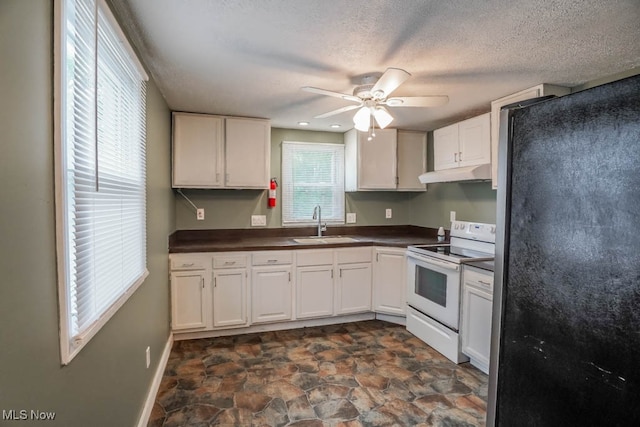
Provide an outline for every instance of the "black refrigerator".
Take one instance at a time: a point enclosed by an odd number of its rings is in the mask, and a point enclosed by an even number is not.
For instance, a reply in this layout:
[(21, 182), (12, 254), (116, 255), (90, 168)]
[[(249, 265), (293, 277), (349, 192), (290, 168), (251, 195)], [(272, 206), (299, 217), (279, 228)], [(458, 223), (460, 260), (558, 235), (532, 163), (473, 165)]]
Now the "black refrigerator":
[(495, 290), (487, 416), (487, 426), (640, 426), (640, 75), (572, 94), (502, 111), (499, 156)]

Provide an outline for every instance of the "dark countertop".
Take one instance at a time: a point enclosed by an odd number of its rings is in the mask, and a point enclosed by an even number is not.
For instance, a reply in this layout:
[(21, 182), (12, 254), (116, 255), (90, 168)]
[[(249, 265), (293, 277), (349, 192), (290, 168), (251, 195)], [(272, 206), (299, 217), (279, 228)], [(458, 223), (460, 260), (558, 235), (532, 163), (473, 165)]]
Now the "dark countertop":
[(491, 261), (476, 261), (470, 262), (463, 264), (466, 266), (470, 266), (478, 268), (492, 272), (494, 272), (494, 260), (489, 260)]
[(176, 253), (279, 250), (335, 248), (346, 247), (371, 246), (381, 246), (405, 248), (410, 245), (437, 243), (437, 229), (413, 226), (334, 226), (322, 234), (328, 237), (337, 236), (356, 238), (357, 242), (341, 243), (305, 244), (298, 243), (293, 239), (314, 236), (317, 232), (317, 227), (256, 229), (187, 230), (179, 230), (169, 236), (169, 253)]

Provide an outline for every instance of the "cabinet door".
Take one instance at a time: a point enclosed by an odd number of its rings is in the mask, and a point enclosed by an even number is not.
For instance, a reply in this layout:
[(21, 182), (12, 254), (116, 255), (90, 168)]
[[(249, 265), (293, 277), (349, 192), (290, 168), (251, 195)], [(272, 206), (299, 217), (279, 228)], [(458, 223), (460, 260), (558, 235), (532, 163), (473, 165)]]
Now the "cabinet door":
[(434, 142), (434, 171), (458, 167), (458, 124), (454, 124), (449, 126), (435, 130), (433, 134)]
[(173, 330), (193, 329), (206, 327), (206, 317), (204, 308), (205, 276), (204, 271), (181, 271), (171, 273), (171, 310), (172, 314), (171, 323)]
[(397, 138), (397, 164), (398, 182), (397, 189), (404, 191), (426, 191), (426, 185), (420, 183), (418, 176), (426, 172), (427, 152), (427, 144), (426, 133), (422, 132), (398, 131)]
[(406, 312), (406, 294), (405, 272), (406, 266), (404, 250), (398, 250), (376, 249), (373, 280), (373, 289), (374, 311), (390, 314), (404, 316)]
[(231, 188), (257, 188), (261, 189), (268, 188), (270, 176), (270, 126), (269, 121), (265, 120), (234, 118), (226, 118), (226, 136), (225, 153), (226, 167), (225, 186)]
[(358, 185), (359, 189), (371, 190), (388, 189), (396, 189), (397, 165), (396, 159), (397, 139), (397, 129), (386, 129), (384, 130), (376, 130), (376, 137), (371, 141), (367, 141), (366, 134), (358, 133)]
[(172, 158), (173, 168), (173, 187), (182, 188), (217, 188), (223, 186), (223, 119), (219, 117), (198, 114), (180, 113), (173, 113), (173, 154)]
[(371, 263), (361, 263), (357, 264), (344, 264), (338, 265), (338, 270), (336, 308), (336, 314), (345, 314), (369, 311), (371, 310), (371, 302), (372, 274)]
[(491, 160), (490, 145), (490, 112), (458, 123), (459, 141), (458, 166), (462, 167), (483, 164), (489, 164)]
[(333, 265), (316, 266), (298, 267), (296, 273), (296, 315), (298, 319), (318, 317), (333, 316), (334, 298), (334, 280)]
[(215, 328), (244, 326), (249, 323), (246, 309), (247, 305), (246, 301), (247, 275), (246, 269), (221, 269), (213, 272), (213, 325)]
[(285, 320), (290, 320), (292, 312), (292, 295), (291, 266), (275, 266), (273, 267), (254, 267), (252, 271), (252, 299), (251, 303), (252, 307), (252, 323), (260, 323)]
[(490, 352), (492, 309), (492, 296), (483, 290), (464, 284), (463, 291), (462, 324), (461, 328), (462, 342), (462, 352), (471, 358), (474, 365), (486, 373), (488, 372)]

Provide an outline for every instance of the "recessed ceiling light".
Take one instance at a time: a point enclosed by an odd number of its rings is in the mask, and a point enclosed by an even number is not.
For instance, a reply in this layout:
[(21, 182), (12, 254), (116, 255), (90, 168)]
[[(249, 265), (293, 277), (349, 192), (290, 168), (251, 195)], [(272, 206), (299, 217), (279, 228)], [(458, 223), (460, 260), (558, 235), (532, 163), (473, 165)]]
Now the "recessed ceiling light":
[(309, 122), (305, 121), (302, 121), (298, 122), (298, 125), (303, 126), (308, 126), (309, 124)]
[(330, 127), (333, 128), (339, 128), (342, 126), (339, 124), (331, 124)]

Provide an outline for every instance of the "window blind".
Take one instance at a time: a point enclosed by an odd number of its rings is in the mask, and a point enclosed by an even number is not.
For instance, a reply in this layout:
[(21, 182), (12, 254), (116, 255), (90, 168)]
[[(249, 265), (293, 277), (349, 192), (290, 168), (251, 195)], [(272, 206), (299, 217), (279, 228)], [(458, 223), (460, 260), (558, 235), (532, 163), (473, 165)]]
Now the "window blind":
[(64, 220), (62, 265), (61, 338), (63, 363), (67, 363), (126, 300), (146, 276), (146, 163), (145, 152), (146, 130), (146, 76), (105, 3), (100, 0), (64, 0), (62, 7), (63, 30), (61, 44), (61, 118), (60, 165), (62, 188), (61, 216)]
[(282, 209), (283, 225), (299, 225), (314, 224), (312, 217), (315, 205), (320, 205), (322, 210), (322, 221), (329, 223), (344, 223), (344, 146), (340, 144), (330, 144), (295, 142), (284, 141), (282, 145)]

